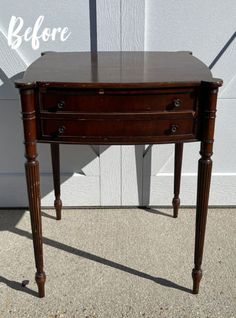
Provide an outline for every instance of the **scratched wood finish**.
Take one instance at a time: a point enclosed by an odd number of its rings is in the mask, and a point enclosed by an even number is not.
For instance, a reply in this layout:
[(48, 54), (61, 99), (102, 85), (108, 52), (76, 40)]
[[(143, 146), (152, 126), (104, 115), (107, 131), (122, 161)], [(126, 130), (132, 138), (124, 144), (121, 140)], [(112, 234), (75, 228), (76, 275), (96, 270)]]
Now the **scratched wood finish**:
[[(45, 275), (43, 269), (41, 215), (40, 210), (39, 172), (36, 149), (36, 141), (51, 143), (52, 155), (57, 216), (61, 217), (59, 210), (61, 208), (59, 178), (59, 143), (102, 144), (106, 145), (121, 144), (172, 143), (177, 143), (176, 148), (175, 181), (174, 188), (174, 216), (178, 216), (179, 194), (183, 141), (201, 141), (201, 147), (199, 165), (197, 204), (196, 230), (194, 268), (192, 272), (193, 280), (193, 293), (198, 293), (202, 272), (201, 268), (208, 202), (212, 162), (211, 160), (214, 131), (217, 92), (217, 88), (222, 85), (222, 81), (213, 78), (208, 68), (201, 62), (185, 52), (169, 53), (144, 54), (148, 60), (141, 67), (145, 76), (138, 72), (136, 66), (143, 54), (131, 52), (127, 55), (121, 52), (112, 52), (104, 54), (92, 55), (88, 53), (67, 54), (49, 53), (50, 58), (45, 60), (44, 56), (31, 66), (22, 80), (16, 83), (21, 92), (21, 98), (26, 146), (26, 174), (37, 271), (36, 276), (40, 297), (44, 297), (44, 289)], [(188, 96), (187, 108), (181, 111), (170, 110), (164, 106), (170, 104), (169, 88), (174, 90), (174, 98), (186, 88), (194, 91), (194, 101)], [(65, 88), (70, 91), (69, 105), (74, 109), (70, 111), (49, 111), (39, 95), (43, 90), (45, 94), (49, 93), (50, 97), (44, 96), (44, 101), (55, 101), (60, 94), (65, 95)], [(116, 111), (121, 101), (119, 96), (128, 91), (128, 98), (135, 92), (135, 96), (132, 102), (137, 108), (133, 112), (128, 106), (128, 110)], [(113, 100), (111, 109), (104, 111), (110, 102), (105, 99), (100, 99), (99, 95), (106, 95), (106, 89), (115, 89), (117, 98)], [(76, 109), (82, 100), (77, 100), (82, 90), (82, 95), (87, 97), (82, 103), (84, 107), (91, 103), (93, 108), (88, 112), (81, 112)], [(148, 104), (154, 97), (153, 111), (143, 111), (142, 104), (146, 105), (145, 96)], [(78, 81), (78, 75), (71, 66), (77, 59), (82, 70)], [(93, 98), (93, 94), (88, 94), (88, 88), (97, 90), (98, 106)], [(105, 82), (100, 83), (98, 79), (93, 77), (93, 68), (96, 72)], [(117, 62), (117, 56), (124, 57), (125, 64)], [(48, 79), (48, 74), (49, 60), (53, 71)], [(150, 98), (150, 94), (146, 94), (146, 89), (153, 90)], [(131, 76), (125, 71), (129, 64)], [(159, 89), (164, 91), (163, 96), (158, 96)], [(136, 96), (143, 95), (142, 103)], [(152, 60), (155, 65), (154, 69), (150, 68)], [(161, 65), (161, 73), (155, 73)], [(63, 66), (61, 59), (62, 55), (65, 59)], [(55, 98), (50, 94), (55, 91)], [(80, 65), (82, 60), (86, 65)], [(90, 82), (81, 82), (86, 79)], [(101, 106), (102, 112), (99, 108), (99, 102)], [(123, 74), (128, 74), (126, 79)], [(63, 76), (65, 70), (65, 82)]]
[(189, 89), (175, 90), (171, 89), (149, 90), (133, 90), (129, 89), (125, 90), (94, 90), (90, 89), (86, 90), (54, 89), (41, 89), (39, 96), (39, 112), (45, 112), (61, 113), (72, 112), (128, 112), (141, 111), (145, 112), (160, 111), (181, 111), (190, 110), (195, 111), (197, 106), (197, 93), (196, 89), (187, 88)]
[(27, 160), (25, 164), (26, 175), (28, 194), (30, 215), (31, 219), (31, 223), (33, 239), (34, 250), (35, 260), (37, 271), (35, 277), (39, 292), (39, 297), (44, 297), (45, 293), (44, 288), (46, 277), (45, 273), (43, 269), (43, 257), (42, 234), (41, 208), (40, 199), (40, 191), (39, 162), (35, 159), (37, 158), (36, 139), (35, 95), (33, 90), (22, 90), (21, 93), (22, 116), (24, 127), (25, 149), (25, 156)]
[(112, 142), (112, 139), (114, 142), (127, 143), (129, 138), (129, 143), (135, 143), (141, 140), (142, 142), (145, 137), (147, 142), (151, 141), (155, 143), (169, 140), (169, 142), (177, 140), (181, 140), (181, 138), (191, 140), (197, 139), (197, 135), (195, 133), (196, 127), (194, 119), (190, 117), (182, 118), (170, 118), (156, 119), (154, 114), (151, 116), (155, 119), (145, 118), (138, 119), (138, 115), (135, 113), (129, 116), (127, 115), (122, 118), (106, 118), (97, 116), (96, 118), (86, 118), (88, 117), (77, 119), (67, 118), (62, 119), (54, 118), (43, 118), (41, 121), (41, 134), (38, 139), (43, 141), (47, 140), (58, 141), (72, 141), (80, 143), (85, 139), (89, 141), (96, 139), (97, 143)]
[(17, 87), (21, 88), (26, 87), (49, 87), (88, 88), (137, 88), (141, 89), (146, 88), (176, 87), (181, 88), (195, 86), (199, 87), (200, 81), (213, 81), (212, 75), (204, 63), (190, 54), (190, 52), (178, 52), (100, 52), (96, 53), (86, 52), (54, 52), (43, 55), (28, 67), (22, 80), (17, 81)]

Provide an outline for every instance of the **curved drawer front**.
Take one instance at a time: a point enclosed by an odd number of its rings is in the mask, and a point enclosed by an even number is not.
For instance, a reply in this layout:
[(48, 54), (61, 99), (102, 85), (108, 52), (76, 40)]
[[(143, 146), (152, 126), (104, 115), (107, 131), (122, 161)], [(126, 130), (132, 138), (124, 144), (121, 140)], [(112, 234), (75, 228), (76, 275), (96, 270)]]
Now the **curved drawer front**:
[(196, 91), (193, 89), (183, 89), (177, 90), (169, 89), (150, 90), (150, 89), (137, 91), (133, 90), (111, 90), (107, 89), (101, 90), (82, 90), (62, 89), (58, 90), (54, 89), (49, 89), (40, 92), (39, 97), (40, 112), (56, 112), (60, 113), (67, 112), (129, 112), (138, 111), (142, 112), (161, 111), (182, 111), (189, 110), (195, 111), (197, 107)]
[(84, 118), (80, 119), (64, 118), (60, 119), (56, 118), (43, 118), (40, 123), (41, 131), (39, 139), (44, 140), (66, 141), (70, 141), (74, 142), (82, 140), (84, 141), (89, 140), (99, 141), (114, 140), (138, 140), (143, 138), (146, 140), (154, 140), (158, 141), (165, 140), (192, 139), (196, 139), (196, 128), (195, 119), (191, 118), (168, 118), (162, 119), (153, 117), (152, 119), (148, 118), (133, 119), (131, 115), (126, 118), (115, 118), (111, 119), (107, 118)]

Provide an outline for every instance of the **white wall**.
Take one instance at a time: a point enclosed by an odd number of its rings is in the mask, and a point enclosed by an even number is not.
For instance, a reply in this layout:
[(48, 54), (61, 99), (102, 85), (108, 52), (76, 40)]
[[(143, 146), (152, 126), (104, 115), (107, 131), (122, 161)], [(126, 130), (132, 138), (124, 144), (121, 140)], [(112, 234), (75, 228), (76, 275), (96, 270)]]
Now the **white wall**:
[[(236, 2), (232, 0), (200, 0), (196, 1), (182, 0), (171, 0), (167, 1), (155, 0), (147, 0), (146, 7), (145, 49), (150, 51), (161, 50), (173, 51), (180, 50), (189, 50), (209, 66), (236, 30)], [(212, 69), (213, 75), (224, 79), (224, 86), (220, 89), (218, 107), (213, 162), (213, 174), (210, 200), (210, 204), (221, 205), (235, 205), (236, 201), (236, 145), (235, 141), (236, 129), (234, 122), (236, 115), (236, 38), (227, 49)], [(150, 199), (152, 204), (164, 204), (171, 200), (171, 195), (162, 184), (168, 183), (172, 187), (173, 165), (173, 152), (166, 152), (164, 164), (152, 163), (158, 160), (158, 149), (154, 149), (152, 156), (151, 189)], [(182, 187), (182, 203), (187, 204), (195, 203), (196, 177), (197, 165), (195, 164), (198, 157), (198, 144), (186, 144), (184, 153)], [(161, 146), (153, 146), (157, 148)]]
[[(27, 202), (24, 172), (23, 139), (20, 109), (17, 92), (13, 85), (13, 76), (21, 72), (44, 51), (50, 50), (59, 51), (90, 51), (89, 0), (46, 1), (24, 0), (18, 2), (11, 0), (0, 0), (0, 108), (1, 112), (0, 123), (0, 206), (26, 206)], [(176, 0), (163, 1), (159, 0), (97, 0), (97, 32), (98, 50), (189, 50), (209, 65), (235, 31), (236, 2), (232, 0), (210, 0), (206, 1)], [(65, 205), (107, 205), (170, 204), (172, 199), (173, 177), (173, 145), (148, 147), (140, 146), (114, 146), (108, 147), (70, 146), (62, 146), (62, 197)], [(235, 59), (236, 39), (224, 53), (212, 70), (215, 76), (223, 78), (225, 83), (221, 90), (218, 106), (212, 187), (210, 200), (211, 204), (224, 205), (236, 205), (236, 148), (234, 138), (236, 131), (234, 120), (236, 113), (236, 70)], [(27, 26), (31, 26), (39, 15), (45, 15), (45, 26), (68, 26), (72, 32), (70, 38), (64, 43), (58, 41), (42, 43), (39, 51), (33, 51), (29, 43), (24, 43), (18, 51), (11, 50), (7, 45), (6, 36), (11, 15), (22, 16)], [(199, 144), (187, 144), (185, 148), (183, 168), (182, 201), (185, 205), (195, 204), (196, 188), (196, 173)], [(42, 204), (47, 206), (53, 203), (49, 145), (39, 145), (41, 177)]]

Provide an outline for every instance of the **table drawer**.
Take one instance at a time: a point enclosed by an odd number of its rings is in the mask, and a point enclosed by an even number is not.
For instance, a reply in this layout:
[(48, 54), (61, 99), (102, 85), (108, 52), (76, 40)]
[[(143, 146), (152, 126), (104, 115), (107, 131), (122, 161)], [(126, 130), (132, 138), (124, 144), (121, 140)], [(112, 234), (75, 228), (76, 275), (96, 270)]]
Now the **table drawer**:
[(149, 136), (154, 137), (165, 137), (171, 140), (173, 136), (177, 136), (181, 137), (185, 136), (190, 139), (196, 136), (195, 118), (175, 118), (171, 119), (166, 117), (165, 119), (159, 119), (158, 116), (151, 116), (154, 118), (142, 118), (138, 119), (131, 116), (127, 116), (124, 118), (90, 118), (74, 119), (70, 118), (66, 119), (43, 118), (40, 123), (41, 131), (39, 139), (50, 140), (59, 140), (70, 141), (84, 139), (89, 139), (104, 140), (123, 137), (129, 139), (133, 137), (140, 137), (144, 138)]
[(82, 90), (62, 89), (58, 90), (54, 89), (47, 89), (45, 92), (41, 91), (39, 97), (40, 112), (56, 112), (60, 113), (67, 112), (135, 112), (169, 111), (167, 112), (175, 111), (196, 110), (197, 102), (196, 93), (194, 89), (183, 89), (176, 91), (172, 89), (146, 90), (113, 90), (109, 89), (99, 90)]

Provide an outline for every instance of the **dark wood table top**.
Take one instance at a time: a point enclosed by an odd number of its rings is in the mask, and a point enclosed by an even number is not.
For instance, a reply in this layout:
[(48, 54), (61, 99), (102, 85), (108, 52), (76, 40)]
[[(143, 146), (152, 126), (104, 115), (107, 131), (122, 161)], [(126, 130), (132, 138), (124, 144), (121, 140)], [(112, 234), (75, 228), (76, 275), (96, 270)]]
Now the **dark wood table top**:
[(197, 295), (202, 274), (201, 265), (202, 261), (211, 175), (215, 117), (218, 87), (222, 85), (222, 80), (214, 79), (208, 67), (188, 52), (106, 52), (92, 53), (88, 52), (72, 53), (60, 53), (52, 52), (44, 54), (27, 69), (23, 79), (15, 84), (20, 90), (25, 141), (26, 173), (29, 204), (34, 245), (35, 259), (37, 271), (35, 276), (38, 287), (40, 297), (44, 297), (44, 286), (46, 277), (43, 266), (42, 231), (40, 200), (40, 188), (39, 165), (37, 159), (37, 142), (43, 142), (50, 143), (52, 161), (55, 199), (54, 203), (58, 221), (61, 217), (62, 202), (60, 198), (60, 173), (59, 144), (103, 144), (107, 145), (120, 144), (138, 144), (175, 143), (174, 196), (172, 203), (174, 210), (174, 217), (177, 217), (180, 201), (179, 196), (183, 146), (184, 142), (201, 141), (200, 156), (198, 166), (197, 199), (195, 238), (194, 267), (192, 271), (193, 285), (193, 293)]
[(22, 80), (16, 81), (16, 86), (20, 88), (40, 85), (55, 86), (73, 86), (86, 88), (101, 87), (145, 87), (150, 88), (159, 87), (163, 85), (169, 86), (178, 84), (189, 86), (194, 84), (199, 85), (201, 81), (212, 82), (219, 82), (220, 80), (214, 79), (208, 67), (196, 57), (192, 56), (190, 52), (181, 51), (179, 52), (100, 52), (96, 53), (86, 52), (49, 52), (43, 55), (33, 63), (30, 66), (26, 71)]

